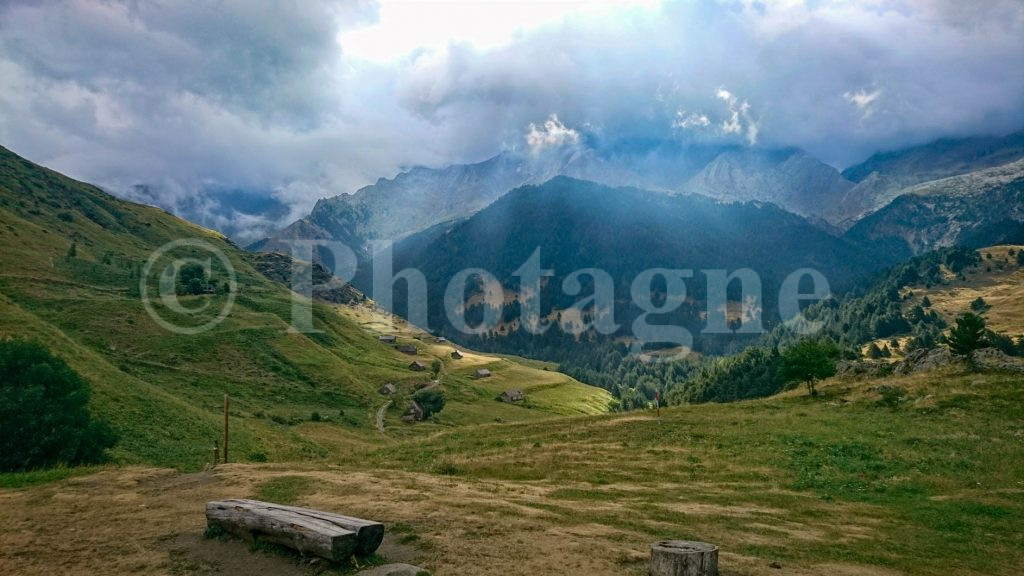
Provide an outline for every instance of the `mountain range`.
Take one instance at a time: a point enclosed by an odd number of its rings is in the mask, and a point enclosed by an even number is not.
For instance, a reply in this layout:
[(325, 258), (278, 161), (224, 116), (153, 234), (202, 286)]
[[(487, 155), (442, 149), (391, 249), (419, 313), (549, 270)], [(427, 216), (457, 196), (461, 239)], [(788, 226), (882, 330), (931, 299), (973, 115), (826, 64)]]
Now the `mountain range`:
[(319, 200), (309, 215), (250, 247), (266, 251), (283, 250), (287, 239), (312, 238), (339, 240), (364, 253), (371, 241), (399, 239), (441, 223), (468, 217), (519, 186), (537, 184), (562, 175), (612, 186), (629, 186), (673, 194), (697, 194), (728, 202), (772, 202), (837, 236), (918, 184), (1002, 165), (1024, 158), (1024, 131), (1005, 136), (949, 139), (891, 152), (881, 152), (841, 172), (798, 149), (771, 149), (711, 146), (665, 146), (641, 152), (600, 153), (589, 149), (556, 150), (539, 154), (506, 152), (478, 163), (454, 165), (439, 169), (417, 167), (348, 194)]

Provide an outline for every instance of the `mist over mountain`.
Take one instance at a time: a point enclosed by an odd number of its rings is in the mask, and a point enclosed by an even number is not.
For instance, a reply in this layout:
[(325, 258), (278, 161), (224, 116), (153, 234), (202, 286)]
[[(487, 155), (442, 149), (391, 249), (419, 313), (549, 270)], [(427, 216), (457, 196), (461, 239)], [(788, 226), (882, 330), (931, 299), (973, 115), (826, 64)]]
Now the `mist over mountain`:
[(309, 216), (280, 231), (254, 247), (263, 250), (287, 250), (282, 240), (300, 238), (326, 238), (344, 241), (354, 247), (361, 247), (372, 240), (396, 240), (443, 222), (466, 217), (484, 208), (512, 189), (529, 184), (538, 184), (562, 175), (613, 185), (628, 185), (670, 191), (695, 173), (707, 162), (721, 152), (721, 147), (680, 147), (670, 145), (646, 151), (624, 151), (605, 156), (594, 151), (573, 147), (559, 148), (538, 153), (506, 152), (476, 164), (455, 165), (440, 169), (417, 167), (389, 179), (384, 178), (351, 194), (340, 195), (318, 201)]
[(994, 166), (1024, 157), (1021, 132), (1010, 136), (944, 140), (898, 152), (878, 154), (842, 173), (799, 149), (774, 149), (733, 146), (682, 146), (665, 143), (659, 146), (603, 152), (576, 146), (560, 147), (538, 153), (506, 152), (482, 162), (435, 169), (417, 167), (354, 192), (319, 200), (309, 215), (252, 247), (267, 251), (288, 251), (288, 239), (308, 238), (340, 240), (359, 252), (369, 252), (368, 242), (399, 239), (439, 224), (471, 216), (518, 186), (542, 183), (556, 176), (568, 176), (610, 186), (630, 186), (667, 193), (697, 194), (725, 202), (770, 202), (805, 219), (836, 236), (905, 192), (907, 187), (934, 179)]
[(159, 207), (179, 217), (220, 232), (241, 244), (248, 244), (278, 231), (294, 216), (290, 207), (266, 191), (210, 189), (202, 195), (177, 194), (166, 186), (158, 185), (135, 185), (117, 194), (131, 201)]

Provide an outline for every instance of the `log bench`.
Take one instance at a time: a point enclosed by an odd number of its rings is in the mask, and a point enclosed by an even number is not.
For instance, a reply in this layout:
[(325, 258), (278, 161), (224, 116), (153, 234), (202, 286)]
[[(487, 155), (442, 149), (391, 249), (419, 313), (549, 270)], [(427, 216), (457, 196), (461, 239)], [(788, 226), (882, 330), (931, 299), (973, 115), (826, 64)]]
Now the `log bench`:
[(231, 499), (208, 502), (206, 506), (206, 514), (209, 527), (216, 526), (229, 533), (250, 541), (266, 541), (295, 549), (304, 555), (314, 555), (337, 562), (347, 561), (353, 554), (361, 556), (372, 554), (381, 544), (384, 534), (384, 526), (380, 523), (311, 509), (294, 507), (247, 499)]

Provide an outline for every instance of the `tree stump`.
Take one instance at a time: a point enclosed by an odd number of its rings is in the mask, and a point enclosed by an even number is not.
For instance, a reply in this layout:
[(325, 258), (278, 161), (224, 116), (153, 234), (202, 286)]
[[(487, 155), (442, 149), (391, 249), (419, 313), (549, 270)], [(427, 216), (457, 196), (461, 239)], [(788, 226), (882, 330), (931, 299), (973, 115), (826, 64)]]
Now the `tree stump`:
[(718, 570), (718, 547), (709, 543), (690, 541), (660, 541), (653, 544), (651, 551), (650, 576), (717, 576)]

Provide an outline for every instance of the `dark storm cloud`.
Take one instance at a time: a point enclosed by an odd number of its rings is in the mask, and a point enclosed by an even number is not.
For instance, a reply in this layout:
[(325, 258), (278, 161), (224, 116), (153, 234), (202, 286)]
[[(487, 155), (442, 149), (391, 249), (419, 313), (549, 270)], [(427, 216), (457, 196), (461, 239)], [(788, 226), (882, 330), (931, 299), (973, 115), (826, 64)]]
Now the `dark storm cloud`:
[(424, 58), (403, 77), (403, 102), (409, 109), (427, 119), (461, 123), (466, 131), (496, 118), (512, 129), (553, 112), (570, 127), (583, 129), (599, 140), (723, 139), (777, 146), (800, 146), (837, 164), (851, 163), (874, 151), (948, 135), (1012, 131), (1024, 123), (1024, 4), (1014, 1), (980, 3), (973, 11), (956, 2), (819, 2), (814, 10), (799, 2), (776, 3), (768, 7), (756, 2), (681, 2), (666, 5), (658, 12), (637, 12), (631, 19), (594, 21), (548, 27), (496, 52), (478, 53), (454, 46), (446, 55)]
[[(872, 152), (950, 135), (1009, 132), (1024, 125), (1024, 4), (1014, 0), (976, 2), (889, 0), (854, 2), (693, 1), (575, 16), (523, 32), (504, 46), (483, 51), (465, 43), (420, 51), (387, 63), (370, 63), (344, 54), (346, 31), (375, 22), (378, 8), (370, 2), (131, 2), (79, 0), (47, 3), (9, 3), (0, 8), (0, 142), (31, 159), (128, 195), (141, 182), (167, 206), (204, 210), (219, 222), (234, 219), (259, 228), (303, 213), (317, 197), (347, 192), (411, 164), (437, 165), (482, 159), (503, 149), (568, 144), (620, 151), (677, 141), (727, 141), (759, 146), (799, 146), (835, 164), (849, 164)], [(202, 194), (237, 188), (271, 195), (294, 209), (287, 217), (234, 216)]]

